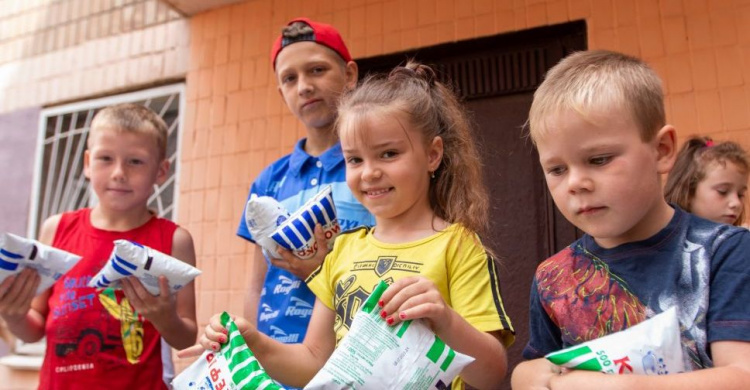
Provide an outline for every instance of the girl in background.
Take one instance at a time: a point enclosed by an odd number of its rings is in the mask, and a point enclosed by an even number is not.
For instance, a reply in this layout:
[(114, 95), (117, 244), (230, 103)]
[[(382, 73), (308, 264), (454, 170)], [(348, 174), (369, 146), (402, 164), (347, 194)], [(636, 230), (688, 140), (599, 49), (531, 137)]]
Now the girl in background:
[(747, 154), (737, 143), (729, 141), (715, 143), (711, 138), (694, 136), (687, 140), (679, 152), (674, 167), (669, 173), (665, 188), (666, 201), (677, 205), (685, 210), (703, 218), (716, 222), (742, 226), (745, 217), (744, 202), (750, 168)]

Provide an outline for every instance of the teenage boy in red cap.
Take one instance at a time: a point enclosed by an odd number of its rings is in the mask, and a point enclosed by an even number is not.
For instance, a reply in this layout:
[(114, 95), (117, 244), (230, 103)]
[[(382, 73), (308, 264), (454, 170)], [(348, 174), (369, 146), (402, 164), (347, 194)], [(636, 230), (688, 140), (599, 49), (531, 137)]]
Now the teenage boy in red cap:
[[(344, 159), (334, 126), (337, 115), (337, 100), (343, 92), (356, 86), (358, 75), (358, 69), (338, 31), (331, 26), (300, 17), (289, 22), (275, 42), (271, 52), (271, 62), (276, 75), (279, 93), (289, 109), (304, 125), (308, 136), (299, 140), (292, 152), (268, 166), (252, 184), (249, 195), (270, 196), (276, 199), (292, 213), (327, 185), (332, 185), (338, 220), (343, 231), (362, 225), (374, 225), (374, 218), (353, 196), (346, 184)], [(266, 259), (257, 244), (250, 271), (249, 288), (245, 308), (245, 317), (252, 321), (257, 318), (257, 328), (266, 335), (286, 343), (301, 342), (304, 338), (316, 298), (303, 281), (320, 263), (315, 261), (298, 259), (289, 252), (284, 252), (283, 259)], [(255, 242), (246, 225), (243, 213), (237, 234), (251, 242)], [(319, 250), (327, 248), (325, 238), (316, 227), (316, 237)]]

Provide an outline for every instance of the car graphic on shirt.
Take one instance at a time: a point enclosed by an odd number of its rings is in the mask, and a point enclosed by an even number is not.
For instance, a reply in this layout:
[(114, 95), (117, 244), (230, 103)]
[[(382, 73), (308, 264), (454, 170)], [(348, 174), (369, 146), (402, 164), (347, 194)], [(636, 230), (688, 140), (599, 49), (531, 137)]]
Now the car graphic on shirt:
[(82, 328), (75, 326), (59, 326), (56, 330), (56, 336), (55, 353), (57, 357), (76, 356), (83, 358), (88, 358), (93, 356), (102, 351), (114, 349), (122, 344), (119, 324), (112, 322), (107, 312), (91, 312), (94, 316), (83, 322), (87, 325)]

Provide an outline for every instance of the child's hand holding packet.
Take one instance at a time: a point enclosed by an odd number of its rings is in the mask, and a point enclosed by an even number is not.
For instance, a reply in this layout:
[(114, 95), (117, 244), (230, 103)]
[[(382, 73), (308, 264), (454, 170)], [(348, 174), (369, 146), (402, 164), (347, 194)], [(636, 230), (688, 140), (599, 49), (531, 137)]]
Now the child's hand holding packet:
[(228, 331), (228, 342), (224, 344), (219, 352), (206, 351), (192, 364), (173, 380), (172, 385), (175, 390), (212, 389), (221, 390), (253, 390), (257, 389), (278, 390), (284, 389), (269, 377), (246, 344), (235, 323), (225, 311), (221, 316), (221, 321)]
[(95, 288), (105, 288), (109, 287), (120, 288), (120, 279), (133, 275), (137, 277), (146, 289), (153, 295), (160, 295), (159, 276), (164, 275), (167, 279), (172, 294), (188, 283), (202, 272), (198, 269), (180, 260), (145, 246), (125, 240), (116, 240), (110, 258), (103, 267), (91, 280), (88, 285)]
[(289, 213), (278, 201), (273, 198), (266, 196), (257, 196), (253, 194), (246, 204), (245, 213), (245, 222), (250, 233), (257, 244), (261, 246), (267, 257), (272, 258), (282, 258), (278, 251), (278, 245), (270, 236), (276, 229), (280, 225), (289, 218)]
[(314, 234), (314, 229), (317, 223), (321, 225), (327, 241), (328, 249), (332, 248), (334, 239), (341, 231), (337, 218), (336, 210), (332, 195), (332, 187), (329, 185), (324, 188), (287, 219), (271, 234), (271, 238), (280, 246), (292, 251), (298, 258), (305, 259), (313, 257), (317, 251), (317, 245)]
[(678, 320), (676, 307), (673, 307), (651, 318), (625, 330), (615, 333), (546, 355), (545, 358), (557, 365), (568, 368), (595, 371), (616, 374), (629, 374), (662, 375), (681, 372), (685, 371), (680, 336), (680, 328)]
[(279, 246), (293, 252), (295, 256), (305, 260), (314, 256), (317, 251), (317, 245), (314, 234), (315, 224), (321, 224), (330, 250), (332, 246), (334, 239), (341, 231), (338, 221), (331, 186), (326, 186), (292, 215), (277, 201), (273, 198), (252, 196), (245, 207), (245, 220), (249, 231), (256, 242), (261, 246), (268, 257), (281, 258), (277, 250)]
[(395, 326), (390, 326), (380, 317), (377, 302), (388, 286), (382, 280), (356, 314), (349, 330), (325, 365), (305, 388), (305, 390), (382, 389), (401, 389), (420, 390), (448, 388), (453, 378), (474, 359), (453, 350), (441, 340), (420, 320), (407, 320)]
[(35, 240), (23, 238), (9, 233), (3, 233), (0, 237), (0, 283), (9, 276), (20, 272), (25, 268), (34, 268), (42, 279), (36, 293), (37, 295), (52, 286), (59, 278), (70, 270), (82, 257), (70, 253), (41, 243)]

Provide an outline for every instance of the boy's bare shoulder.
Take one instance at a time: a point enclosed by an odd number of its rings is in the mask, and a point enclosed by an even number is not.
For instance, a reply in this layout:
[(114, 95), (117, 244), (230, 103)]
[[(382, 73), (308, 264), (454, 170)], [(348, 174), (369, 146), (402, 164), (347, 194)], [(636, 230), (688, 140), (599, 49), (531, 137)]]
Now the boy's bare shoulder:
[(39, 241), (46, 244), (51, 244), (54, 238), (61, 219), (63, 214), (57, 214), (49, 217), (43, 222), (39, 232)]
[(192, 265), (196, 265), (194, 244), (192, 236), (186, 228), (178, 226), (173, 233), (172, 252), (172, 256)]

